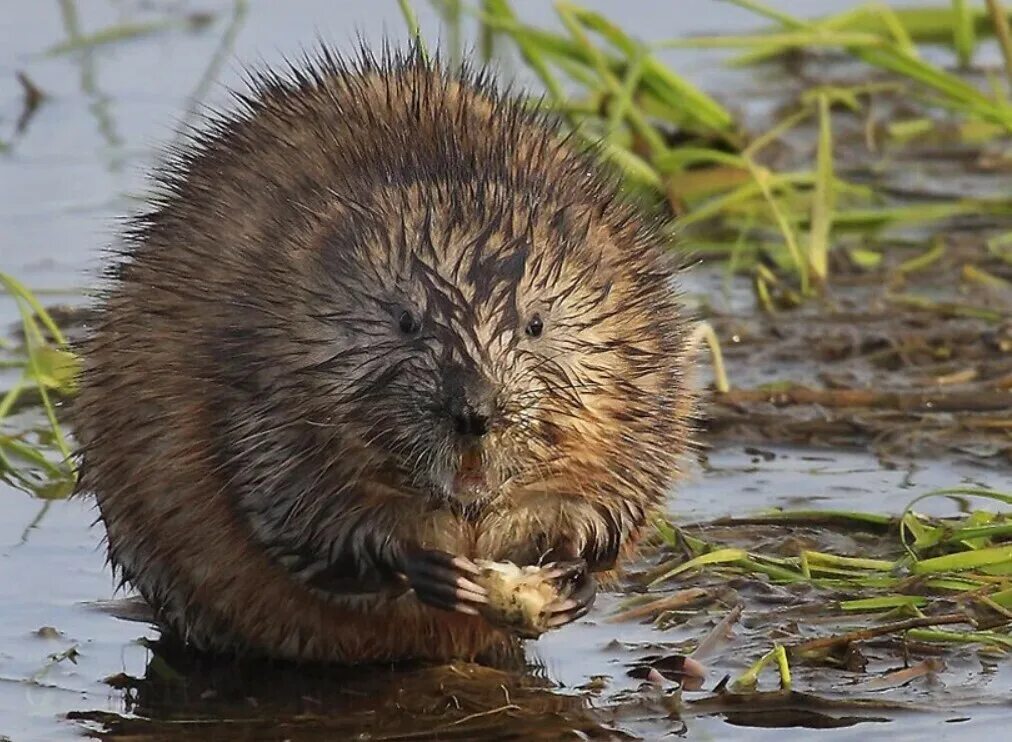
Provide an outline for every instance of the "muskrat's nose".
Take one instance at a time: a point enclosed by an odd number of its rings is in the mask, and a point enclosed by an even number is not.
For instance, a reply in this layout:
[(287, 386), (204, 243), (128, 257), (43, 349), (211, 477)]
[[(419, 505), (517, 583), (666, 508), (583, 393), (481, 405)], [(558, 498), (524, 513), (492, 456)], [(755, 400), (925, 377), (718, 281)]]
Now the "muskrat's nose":
[(487, 434), (490, 415), (488, 410), (473, 406), (469, 403), (464, 403), (459, 409), (454, 411), (451, 415), (455, 430), (459, 435), (480, 437)]
[(459, 365), (453, 364), (446, 369), (444, 380), (442, 410), (458, 435), (476, 438), (486, 435), (489, 431), (495, 413), (496, 405), (494, 390), (490, 382), (474, 371), (467, 371)]

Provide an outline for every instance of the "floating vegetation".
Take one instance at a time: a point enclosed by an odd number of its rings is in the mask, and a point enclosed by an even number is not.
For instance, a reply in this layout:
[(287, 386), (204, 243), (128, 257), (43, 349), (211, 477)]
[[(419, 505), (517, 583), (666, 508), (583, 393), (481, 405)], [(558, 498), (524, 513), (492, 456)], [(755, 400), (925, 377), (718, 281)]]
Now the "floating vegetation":
[[(910, 458), (947, 452), (1007, 466), (1012, 458), (1012, 291), (1005, 284), (1012, 274), (1003, 258), (988, 251), (975, 234), (954, 234), (936, 239), (925, 250), (894, 241), (876, 266), (868, 268), (848, 261), (838, 263), (837, 287), (831, 304), (808, 303), (795, 309), (758, 313), (707, 306), (708, 319), (721, 341), (731, 388), (715, 390), (705, 409), (708, 442), (745, 441), (759, 445), (767, 441), (836, 446), (870, 445), (879, 455)], [(787, 297), (771, 296), (780, 308)]]
[[(791, 688), (790, 662), (854, 670), (863, 644), (887, 639), (901, 661), (917, 646), (970, 644), (986, 655), (1004, 656), (1012, 647), (1012, 510), (997, 512), (967, 507), (972, 499), (1012, 506), (1012, 494), (980, 488), (964, 487), (934, 491), (912, 500), (899, 516), (837, 511), (775, 511), (696, 524), (676, 525), (664, 521), (657, 524), (663, 553), (673, 554), (642, 575), (642, 582), (655, 591), (676, 582), (677, 593), (638, 595), (628, 600), (613, 620), (650, 620), (662, 628), (685, 621), (688, 607), (726, 605), (739, 599), (728, 586), (743, 590), (751, 584), (786, 587), (781, 610), (750, 612), (751, 627), (766, 626), (776, 644), (732, 684), (736, 690), (755, 689), (761, 669), (771, 663), (779, 668), (782, 689)], [(930, 498), (951, 498), (964, 507), (959, 515), (935, 518), (916, 511), (915, 506)], [(851, 543), (855, 553), (844, 554), (812, 548), (818, 543)], [(804, 618), (817, 619), (813, 625), (838, 625), (842, 629), (812, 637)]]

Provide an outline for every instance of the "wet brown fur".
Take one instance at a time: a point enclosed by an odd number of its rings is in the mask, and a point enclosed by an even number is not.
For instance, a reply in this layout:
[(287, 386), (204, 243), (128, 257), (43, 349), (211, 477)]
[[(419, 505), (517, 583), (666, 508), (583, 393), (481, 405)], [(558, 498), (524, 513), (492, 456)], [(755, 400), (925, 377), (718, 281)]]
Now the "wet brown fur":
[[(443, 72), (416, 53), (345, 63), (326, 50), (280, 75), (258, 74), (236, 112), (215, 117), (161, 168), (151, 209), (132, 223), (83, 353), (86, 365), (74, 419), (84, 458), (80, 490), (96, 494), (112, 562), (154, 607), (162, 625), (198, 648), (327, 661), (470, 658), (508, 646), (510, 639), (481, 619), (422, 606), (393, 576), (410, 545), (526, 564), (560, 556), (586, 558), (594, 571), (608, 570), (630, 548), (674, 481), (688, 437), (687, 332), (672, 284), (674, 275), (653, 224), (617, 200), (615, 186), (549, 119), (496, 92), (484, 74)], [(466, 380), (483, 379), (499, 404), (482, 461), (497, 489), (477, 502), (457, 502), (440, 488), (459, 459), (438, 412), (450, 368)], [(396, 319), (407, 306), (422, 324), (417, 337), (400, 337)], [(545, 315), (545, 334), (536, 340), (523, 332), (534, 311)]]

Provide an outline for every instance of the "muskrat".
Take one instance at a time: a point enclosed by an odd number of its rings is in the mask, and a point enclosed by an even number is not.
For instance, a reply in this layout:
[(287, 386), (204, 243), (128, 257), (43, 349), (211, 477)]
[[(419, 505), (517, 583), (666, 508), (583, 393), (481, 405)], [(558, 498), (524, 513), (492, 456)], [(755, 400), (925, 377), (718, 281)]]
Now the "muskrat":
[(690, 433), (689, 328), (674, 285), (678, 271), (664, 248), (657, 217), (644, 216), (620, 198), (617, 182), (587, 148), (562, 135), (553, 118), (498, 90), (487, 72), (449, 71), (416, 50), (348, 62), (325, 48), (283, 73), (257, 72), (232, 113), (212, 114), (158, 169), (149, 210), (131, 218), (82, 349), (84, 369), (74, 415), (82, 462), (79, 490), (96, 495), (111, 564), (153, 607), (161, 628), (198, 650), (346, 663), (482, 657), (514, 640), (479, 613), (486, 596), (472, 559), (580, 565), (580, 582), (568, 597), (551, 604), (551, 627), (583, 616), (594, 598), (596, 573), (607, 573), (627, 554), (675, 479)]

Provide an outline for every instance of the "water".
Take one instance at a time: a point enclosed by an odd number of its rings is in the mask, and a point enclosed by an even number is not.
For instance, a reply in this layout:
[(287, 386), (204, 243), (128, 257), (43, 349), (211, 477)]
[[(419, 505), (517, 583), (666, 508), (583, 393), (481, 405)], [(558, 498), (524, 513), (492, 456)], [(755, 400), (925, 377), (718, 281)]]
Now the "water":
[[(144, 186), (144, 174), (190, 110), (195, 92), (214, 105), (225, 100), (224, 86), (240, 86), (240, 60), (273, 63), (322, 37), (342, 49), (352, 48), (358, 35), (375, 43), (386, 35), (402, 37), (404, 27), (394, 0), (368, 4), (327, 0), (235, 3), (174, 0), (53, 1), (11, 4), (0, 15), (0, 135), (10, 148), (0, 159), (0, 268), (52, 293), (48, 300), (78, 302), (100, 268), (102, 248), (115, 239), (117, 217), (129, 211)], [(0, 733), (18, 741), (69, 738), (107, 728), (151, 738), (257, 738), (323, 739), (369, 728), (368, 713), (398, 715), (376, 700), (398, 683), (421, 682), (406, 675), (354, 677), (338, 689), (362, 692), (341, 722), (314, 720), (321, 710), (278, 688), (255, 688), (260, 706), (229, 698), (209, 679), (206, 694), (180, 699), (151, 680), (140, 694), (116, 690), (103, 680), (119, 674), (143, 678), (151, 655), (139, 641), (158, 636), (146, 623), (118, 618), (94, 603), (114, 597), (113, 578), (104, 564), (100, 529), (90, 526), (95, 514), (89, 501), (42, 502), (0, 485)], [(870, 454), (782, 449), (769, 461), (734, 448), (711, 452), (709, 470), (698, 470), (670, 506), (680, 519), (693, 520), (780, 505), (897, 511), (909, 497), (930, 488), (965, 483), (994, 483), (993, 472), (949, 461), (930, 461), (912, 470), (883, 468)], [(543, 638), (534, 649), (550, 679), (563, 687), (534, 693), (534, 698), (563, 697), (596, 676), (609, 677), (598, 704), (616, 727), (650, 738), (679, 729), (658, 698), (631, 707), (622, 701), (640, 684), (626, 675), (626, 665), (640, 655), (700, 634), (686, 629), (663, 634), (647, 626), (605, 624), (601, 620), (618, 598), (604, 595), (599, 610), (577, 625)], [(635, 35), (652, 40), (689, 33), (744, 30), (755, 27), (749, 14), (717, 0), (683, 0), (671, 4), (625, 3), (616, 18)], [(979, 735), (997, 727), (1005, 712), (997, 705), (903, 717), (871, 726), (872, 732), (913, 739), (928, 731), (943, 738)], [(983, 689), (979, 673), (969, 671), (945, 680), (955, 686), (920, 694), (922, 701), (939, 709), (938, 698), (961, 706), (980, 692), (999, 700), (1009, 687), (1008, 671), (989, 674)], [(117, 23), (173, 23), (175, 27), (117, 43), (53, 57), (45, 53), (50, 47)], [(774, 738), (785, 730), (727, 725), (722, 715), (689, 714), (685, 723), (694, 738)], [(22, 95), (14, 74), (22, 69), (49, 97), (21, 133), (16, 131)], [(726, 73), (714, 67), (712, 55), (681, 53), (678, 68), (719, 88)], [(123, 727), (102, 711), (125, 718), (200, 719), (200, 724)], [(549, 3), (523, 3), (525, 16), (535, 22), (554, 22)], [(814, 15), (850, 6), (846, 0), (808, 0), (803, 12)], [(438, 20), (426, 4), (417, 3), (421, 24), (430, 39), (439, 35)], [(844, 740), (868, 734), (865, 723), (822, 732)], [(557, 729), (545, 721), (544, 739), (583, 713), (563, 707)], [(10, 301), (0, 301), (0, 324), (16, 318)], [(536, 738), (538, 726), (501, 726)], [(602, 1), (583, 4), (614, 13), (616, 4)], [(188, 26), (208, 13), (212, 22), (197, 29)], [(938, 722), (966, 716), (973, 720), (939, 727)], [(86, 720), (67, 720), (69, 712), (86, 712)], [(225, 49), (220, 67), (213, 64), (220, 47)], [(798, 3), (776, 3), (797, 13)]]

